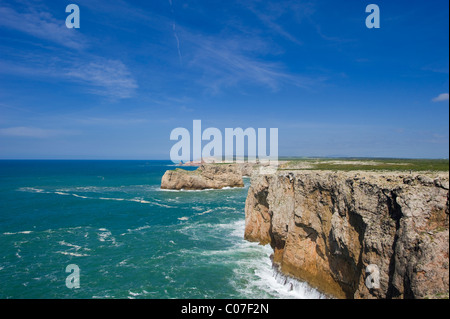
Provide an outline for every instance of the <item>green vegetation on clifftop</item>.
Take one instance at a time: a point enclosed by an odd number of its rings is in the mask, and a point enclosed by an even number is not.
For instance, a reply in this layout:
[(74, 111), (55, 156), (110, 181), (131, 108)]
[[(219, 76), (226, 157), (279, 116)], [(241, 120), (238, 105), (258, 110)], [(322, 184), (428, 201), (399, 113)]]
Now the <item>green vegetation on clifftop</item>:
[(444, 171), (449, 171), (449, 159), (398, 159), (360, 158), (341, 158), (337, 159), (329, 158), (289, 158), (287, 159), (279, 159), (284, 162), (279, 167), (280, 170), (322, 170), (345, 171), (351, 171), (355, 170), (366, 171)]

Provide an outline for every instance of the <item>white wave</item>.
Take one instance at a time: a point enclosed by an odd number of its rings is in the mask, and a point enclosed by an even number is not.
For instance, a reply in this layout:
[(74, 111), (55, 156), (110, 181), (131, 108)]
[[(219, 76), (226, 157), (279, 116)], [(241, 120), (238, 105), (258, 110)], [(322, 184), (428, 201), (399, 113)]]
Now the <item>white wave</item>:
[[(106, 187), (86, 186), (82, 187), (62, 188), (51, 191), (46, 191), (42, 189), (30, 187), (23, 187), (18, 189), (18, 191), (30, 192), (34, 193), (53, 194), (64, 196), (72, 196), (78, 198), (85, 199), (100, 200), (117, 201), (121, 201), (136, 202), (136, 203), (153, 205), (165, 208), (174, 208), (166, 204), (157, 202), (155, 198), (153, 202), (139, 197), (133, 198), (109, 197), (104, 196), (96, 198), (82, 195), (75, 192), (96, 193), (119, 192), (124, 192), (123, 188), (126, 186), (114, 187)], [(135, 185), (130, 187), (146, 188), (150, 187), (147, 185)]]
[[(206, 223), (199, 221), (181, 224), (184, 225), (175, 231), (186, 235), (191, 240), (198, 241), (202, 241), (219, 240), (226, 241), (231, 243), (243, 240), (244, 229), (245, 225), (245, 220), (239, 220), (234, 222), (217, 224), (215, 223)], [(190, 218), (186, 217), (178, 220), (186, 221)], [(222, 252), (217, 252), (217, 254), (221, 254)]]
[(155, 190), (166, 192), (200, 192), (219, 191), (228, 190), (241, 189), (245, 189), (245, 187), (225, 187), (218, 189), (212, 188), (197, 190), (193, 190), (179, 189), (181, 190), (165, 189), (158, 188)]
[(139, 296), (143, 294), (141, 293), (136, 293), (129, 291), (129, 294), (132, 296)]
[(293, 297), (300, 299), (326, 299), (326, 296), (310, 286), (306, 283), (285, 275), (274, 269), (272, 277), (275, 279), (277, 284), (276, 287), (277, 288), (281, 285), (282, 289), (281, 290), (281, 295), (286, 294)]
[(187, 224), (179, 230), (186, 235), (192, 240), (207, 240), (212, 236), (223, 236), (224, 232), (228, 234), (225, 238), (233, 244), (227, 249), (209, 250), (205, 249), (189, 250), (181, 249), (177, 253), (196, 257), (207, 263), (234, 264), (234, 275), (230, 278), (230, 282), (241, 295), (245, 298), (256, 298), (260, 299), (269, 298), (292, 299), (312, 299), (325, 298), (325, 296), (305, 283), (284, 275), (280, 273), (272, 266), (272, 262), (270, 257), (273, 252), (272, 248), (268, 245), (262, 246), (256, 243), (248, 242), (244, 240), (245, 225), (245, 220), (241, 219), (228, 223), (217, 224), (201, 223), (195, 223)]
[(218, 224), (200, 223), (196, 223), (188, 224), (179, 231), (189, 236), (191, 240), (203, 240), (207, 237), (214, 236), (222, 236), (225, 231), (228, 235), (225, 237), (232, 242), (231, 248), (223, 250), (192, 250), (186, 251), (180, 250), (179, 253), (194, 254), (201, 258), (207, 258), (205, 262), (216, 263), (228, 263), (235, 264), (234, 275), (230, 280), (235, 289), (246, 298), (312, 299), (325, 298), (323, 294), (312, 288), (306, 283), (284, 275), (279, 272), (274, 268), (270, 257), (273, 251), (270, 245), (262, 246), (256, 243), (244, 241), (245, 223), (244, 218), (227, 223)]
[(96, 295), (92, 296), (92, 299), (103, 299), (110, 298), (114, 299), (115, 297), (111, 295), (105, 294), (107, 295), (102, 296), (98, 296)]
[(153, 205), (166, 208), (173, 208), (175, 207), (164, 204), (159, 203), (155, 201), (152, 202), (150, 201), (145, 200), (141, 198), (134, 198), (130, 199), (124, 198), (115, 198), (105, 197), (101, 197), (97, 199), (103, 200), (116, 201), (120, 201), (137, 202), (137, 203)]
[(165, 208), (174, 208), (173, 206), (169, 206), (169, 205), (162, 204), (155, 202), (154, 202), (150, 204)]
[(128, 259), (126, 259), (118, 263), (118, 266), (123, 266), (127, 265)]
[(9, 235), (24, 234), (30, 234), (34, 232), (32, 231), (18, 231), (20, 232), (10, 233), (12, 232), (6, 232), (2, 234), (4, 235)]
[(129, 201), (140, 203), (145, 204), (152, 204), (151, 202), (144, 200), (136, 198), (137, 199), (130, 199)]
[(80, 195), (74, 194), (70, 194), (73, 196), (79, 198), (88, 199), (91, 197), (88, 197)]
[(164, 189), (157, 187), (156, 190), (164, 192), (180, 192), (183, 190), (176, 190), (168, 189)]
[(73, 244), (65, 242), (66, 241), (59, 241), (58, 243), (61, 245), (71, 247), (78, 251), (78, 250), (82, 249), (82, 247), (78, 245)]
[(96, 186), (80, 186), (78, 187), (69, 187), (56, 189), (56, 191), (70, 193), (76, 192), (91, 193), (100, 193), (111, 192), (122, 191), (122, 187), (116, 187)]
[(119, 245), (114, 237), (110, 231), (104, 228), (100, 228), (101, 233), (98, 233), (98, 240), (101, 242), (112, 242), (110, 243), (114, 246), (119, 246)]
[(146, 226), (142, 226), (135, 229), (127, 229), (128, 232), (136, 232), (151, 228), (151, 226), (149, 225), (144, 225)]
[(37, 193), (41, 193), (45, 192), (45, 190), (31, 187), (21, 187), (23, 188), (19, 188), (18, 191), (27, 192)]
[(98, 198), (101, 200), (105, 200), (120, 201), (124, 201), (127, 199), (119, 198), (111, 198), (102, 197)]
[(88, 254), (84, 254), (72, 252), (60, 251), (56, 252), (64, 255), (67, 255), (77, 257), (85, 257), (89, 256)]
[(227, 231), (229, 235), (234, 237), (243, 238), (243, 236), (245, 229), (245, 220), (241, 219), (238, 220), (230, 223), (216, 224), (215, 227)]
[(244, 238), (245, 226), (245, 220), (237, 220), (232, 226), (232, 230), (230, 234), (230, 235), (235, 237)]
[(200, 216), (211, 213), (213, 210), (214, 212), (214, 209), (210, 209), (205, 211), (204, 211), (200, 213), (195, 214), (198, 216)]
[(245, 253), (250, 256), (239, 261), (239, 266), (235, 271), (238, 277), (253, 275), (253, 280), (249, 280), (247, 286), (238, 288), (244, 295), (255, 296), (259, 298), (266, 296), (273, 296), (277, 298), (288, 299), (321, 299), (326, 297), (322, 294), (305, 283), (284, 275), (274, 268), (270, 257), (273, 251), (270, 245), (262, 246), (256, 243), (251, 243), (243, 240), (245, 229), (245, 220), (238, 220), (230, 225), (232, 229), (231, 235), (242, 239), (242, 241), (237, 242), (232, 250), (238, 252)]
[(70, 194), (62, 192), (56, 191), (57, 192), (53, 192), (56, 194), (66, 196), (70, 196)]
[(269, 298), (290, 299), (320, 299), (325, 298), (325, 296), (305, 283), (284, 275), (277, 271), (273, 266), (270, 256), (273, 251), (270, 246), (262, 246), (252, 243), (245, 245), (239, 245), (233, 250), (239, 253), (247, 256), (237, 261), (238, 267), (234, 269), (234, 276), (230, 279), (231, 283), (244, 298), (252, 298), (265, 299)]
[(130, 289), (128, 292), (129, 294), (128, 299), (135, 299), (135, 297), (143, 296), (149, 294), (149, 292), (145, 290), (143, 290), (143, 291), (139, 293), (137, 292), (132, 292)]
[(103, 233), (98, 234), (99, 238), (99, 241), (105, 242), (107, 238), (111, 236), (111, 233), (109, 232), (105, 232)]
[(63, 240), (58, 242), (60, 245), (70, 247), (76, 250), (77, 251), (81, 249), (86, 251), (90, 251), (92, 249), (87, 248), (74, 244), (68, 243)]

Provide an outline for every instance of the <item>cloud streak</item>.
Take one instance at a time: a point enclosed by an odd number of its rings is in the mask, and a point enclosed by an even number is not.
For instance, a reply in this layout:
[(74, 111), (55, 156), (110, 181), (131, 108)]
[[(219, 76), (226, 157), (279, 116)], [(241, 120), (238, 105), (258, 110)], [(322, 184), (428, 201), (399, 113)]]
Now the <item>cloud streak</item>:
[(112, 99), (123, 99), (133, 97), (138, 86), (137, 82), (125, 64), (117, 58), (111, 59), (104, 58), (96, 54), (87, 54), (88, 43), (94, 43), (93, 39), (89, 40), (76, 29), (68, 29), (65, 25), (65, 20), (57, 19), (50, 14), (30, 5), (27, 9), (21, 11), (4, 5), (0, 5), (0, 27), (18, 31), (35, 38), (51, 42), (54, 46), (38, 47), (33, 51), (10, 51), (5, 54), (0, 62), (0, 73), (17, 75), (29, 78), (39, 77), (40, 80), (52, 79), (56, 78), (69, 83), (77, 83), (85, 86), (84, 91)]
[(173, 30), (174, 36), (176, 40), (177, 46), (177, 50), (180, 62), (181, 65), (182, 63), (182, 56), (180, 46), (180, 41), (178, 35), (176, 31), (176, 26), (174, 22), (173, 24)]
[(440, 102), (449, 101), (449, 93), (444, 93), (432, 99), (433, 102)]
[(53, 58), (49, 58), (44, 54), (37, 54), (20, 58), (16, 57), (16, 61), (0, 61), (0, 73), (18, 75), (29, 78), (38, 77), (40, 81), (50, 80), (55, 78), (68, 83), (77, 83), (84, 87), (82, 89), (92, 94), (106, 97), (112, 99), (122, 99), (134, 97), (138, 85), (128, 68), (122, 61), (113, 59), (108, 59), (92, 56), (66, 57), (66, 59)]
[[(176, 25), (174, 21), (172, 24), (173, 34), (175, 39), (176, 39), (178, 58), (179, 56), (180, 66), (182, 63), (182, 56), (180, 46), (180, 42), (178, 34), (176, 30)], [(174, 11), (173, 4), (172, 0), (169, 0), (169, 3), (171, 11), (172, 16), (174, 16)]]
[(18, 137), (31, 138), (43, 139), (47, 138), (56, 137), (76, 135), (80, 133), (78, 131), (66, 130), (44, 129), (43, 128), (29, 127), (19, 126), (21, 127), (13, 127), (0, 129), (0, 136)]
[[(258, 57), (260, 44), (257, 42), (253, 45), (242, 39), (221, 39), (201, 37), (196, 36), (194, 40), (194, 45), (197, 49), (189, 65), (203, 72), (201, 83), (211, 89), (213, 93), (218, 93), (223, 88), (250, 84), (265, 87), (273, 91), (277, 91), (286, 85), (309, 89), (325, 79), (314, 78), (291, 73), (285, 70), (281, 63), (266, 61)], [(247, 42), (247, 47), (239, 44)], [(248, 49), (252, 47), (256, 48), (254, 50)]]
[(77, 62), (66, 71), (65, 75), (68, 79), (81, 82), (81, 83), (89, 85), (89, 91), (92, 93), (109, 97), (123, 99), (132, 97), (138, 86), (125, 64), (118, 60), (106, 59), (97, 58), (90, 62), (81, 61)]
[(61, 21), (56, 19), (49, 13), (32, 9), (27, 12), (18, 12), (11, 8), (4, 6), (0, 6), (0, 27), (4, 27), (25, 33), (40, 39), (46, 40), (67, 48), (81, 50), (87, 46), (87, 41), (76, 30), (68, 29), (65, 25), (65, 21)]
[(290, 31), (285, 28), (283, 21), (287, 20), (291, 21), (293, 25), (301, 23), (305, 18), (309, 18), (315, 11), (314, 6), (311, 2), (289, 1), (263, 2), (255, 0), (249, 0), (242, 3), (242, 5), (255, 15), (267, 28), (273, 32), (294, 43), (300, 45), (304, 43), (300, 40)]

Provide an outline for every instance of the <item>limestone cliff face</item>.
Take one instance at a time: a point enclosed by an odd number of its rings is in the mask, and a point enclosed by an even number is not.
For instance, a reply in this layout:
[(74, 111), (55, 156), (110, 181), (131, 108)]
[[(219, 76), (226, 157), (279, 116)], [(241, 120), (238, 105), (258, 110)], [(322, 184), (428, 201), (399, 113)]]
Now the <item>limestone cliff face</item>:
[(208, 164), (206, 165), (201, 165), (196, 171), (189, 171), (181, 169), (177, 169), (172, 171), (167, 171), (162, 178), (161, 187), (163, 189), (182, 190), (180, 189), (189, 190), (218, 189), (226, 187), (244, 187), (241, 170), (239, 166), (232, 164)]
[(307, 171), (297, 171), (267, 175), (253, 175), (246, 203), (246, 222), (245, 239), (263, 244), (270, 243), (274, 250), (274, 260), (283, 272), (305, 281), (325, 293), (338, 298), (435, 298), (448, 296), (449, 286), (449, 176), (445, 173), (409, 175), (399, 173)]

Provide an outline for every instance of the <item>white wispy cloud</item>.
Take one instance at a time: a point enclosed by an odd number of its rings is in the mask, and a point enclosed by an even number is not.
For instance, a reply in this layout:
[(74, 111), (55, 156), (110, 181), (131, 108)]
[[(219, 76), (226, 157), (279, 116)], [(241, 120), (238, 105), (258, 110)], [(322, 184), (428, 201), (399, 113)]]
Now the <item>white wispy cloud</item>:
[(86, 47), (87, 43), (86, 39), (81, 36), (75, 29), (68, 29), (65, 25), (65, 20), (59, 20), (53, 17), (50, 13), (43, 11), (38, 11), (32, 8), (25, 12), (19, 12), (12, 8), (5, 6), (0, 6), (0, 27), (4, 27), (22, 32), (38, 38), (49, 41), (68, 48), (80, 50)]
[(180, 42), (178, 34), (176, 31), (176, 25), (177, 24), (173, 23), (173, 30), (174, 38), (176, 39), (177, 49), (178, 57), (179, 55), (180, 65), (182, 62), (182, 57), (180, 45)]
[(103, 126), (118, 126), (136, 125), (148, 123), (148, 120), (143, 118), (119, 118), (97, 117), (87, 117), (89, 118), (84, 118), (76, 119), (76, 121), (86, 125)]
[[(259, 57), (259, 53), (258, 49), (260, 45), (256, 42), (254, 46), (254, 50), (248, 49), (253, 46), (247, 42), (252, 40), (228, 38), (209, 38), (197, 36), (193, 40), (197, 49), (189, 65), (203, 71), (203, 76), (200, 81), (214, 93), (218, 93), (222, 88), (235, 86), (243, 84), (250, 84), (262, 86), (274, 91), (278, 91), (282, 86), (287, 85), (295, 86), (303, 88), (310, 88), (319, 82), (324, 81), (322, 79), (289, 73), (281, 63), (267, 61)], [(247, 43), (247, 45), (239, 45), (242, 43)]]
[(305, 18), (309, 18), (315, 11), (314, 4), (309, 1), (294, 1), (286, 0), (282, 1), (264, 2), (257, 0), (250, 0), (240, 3), (249, 10), (270, 30), (290, 41), (297, 44), (302, 44), (302, 41), (295, 36), (292, 31), (287, 29), (284, 22), (287, 19), (296, 23), (297, 24), (301, 23)]
[(82, 85), (82, 91), (112, 99), (122, 99), (132, 97), (138, 86), (135, 79), (126, 65), (118, 59), (110, 59), (87, 53), (88, 43), (96, 42), (84, 36), (77, 29), (68, 29), (65, 25), (65, 19), (55, 19), (50, 13), (43, 11), (45, 8), (38, 6), (24, 6), (23, 11), (0, 4), (0, 28), (12, 29), (26, 34), (39, 40), (45, 40), (50, 42), (53, 46), (43, 47), (33, 51), (6, 51), (0, 62), (0, 73), (18, 75), (29, 78), (38, 78), (43, 81), (56, 78), (69, 83), (78, 83)]
[(113, 98), (127, 98), (132, 97), (138, 86), (127, 67), (124, 63), (118, 60), (97, 58), (92, 61), (81, 61), (77, 62), (66, 71), (65, 75), (68, 79), (81, 82), (89, 85), (89, 91), (95, 94), (107, 96)]
[(4, 128), (0, 129), (0, 136), (20, 137), (35, 138), (46, 138), (62, 136), (76, 135), (80, 133), (77, 131), (69, 130), (47, 129), (40, 128), (34, 127), (28, 127), (20, 126), (18, 127), (14, 127)]
[(30, 78), (39, 78), (40, 81), (51, 80), (56, 78), (67, 83), (75, 83), (80, 84), (80, 91), (98, 95), (112, 99), (123, 99), (133, 97), (138, 86), (138, 84), (126, 65), (120, 60), (102, 58), (95, 56), (83, 56), (67, 57), (63, 59), (53, 57), (49, 58), (46, 54), (35, 54), (25, 57), (14, 57), (12, 61), (0, 61), (0, 73), (18, 75)]
[(444, 93), (432, 99), (433, 102), (438, 102), (449, 101), (449, 93)]

